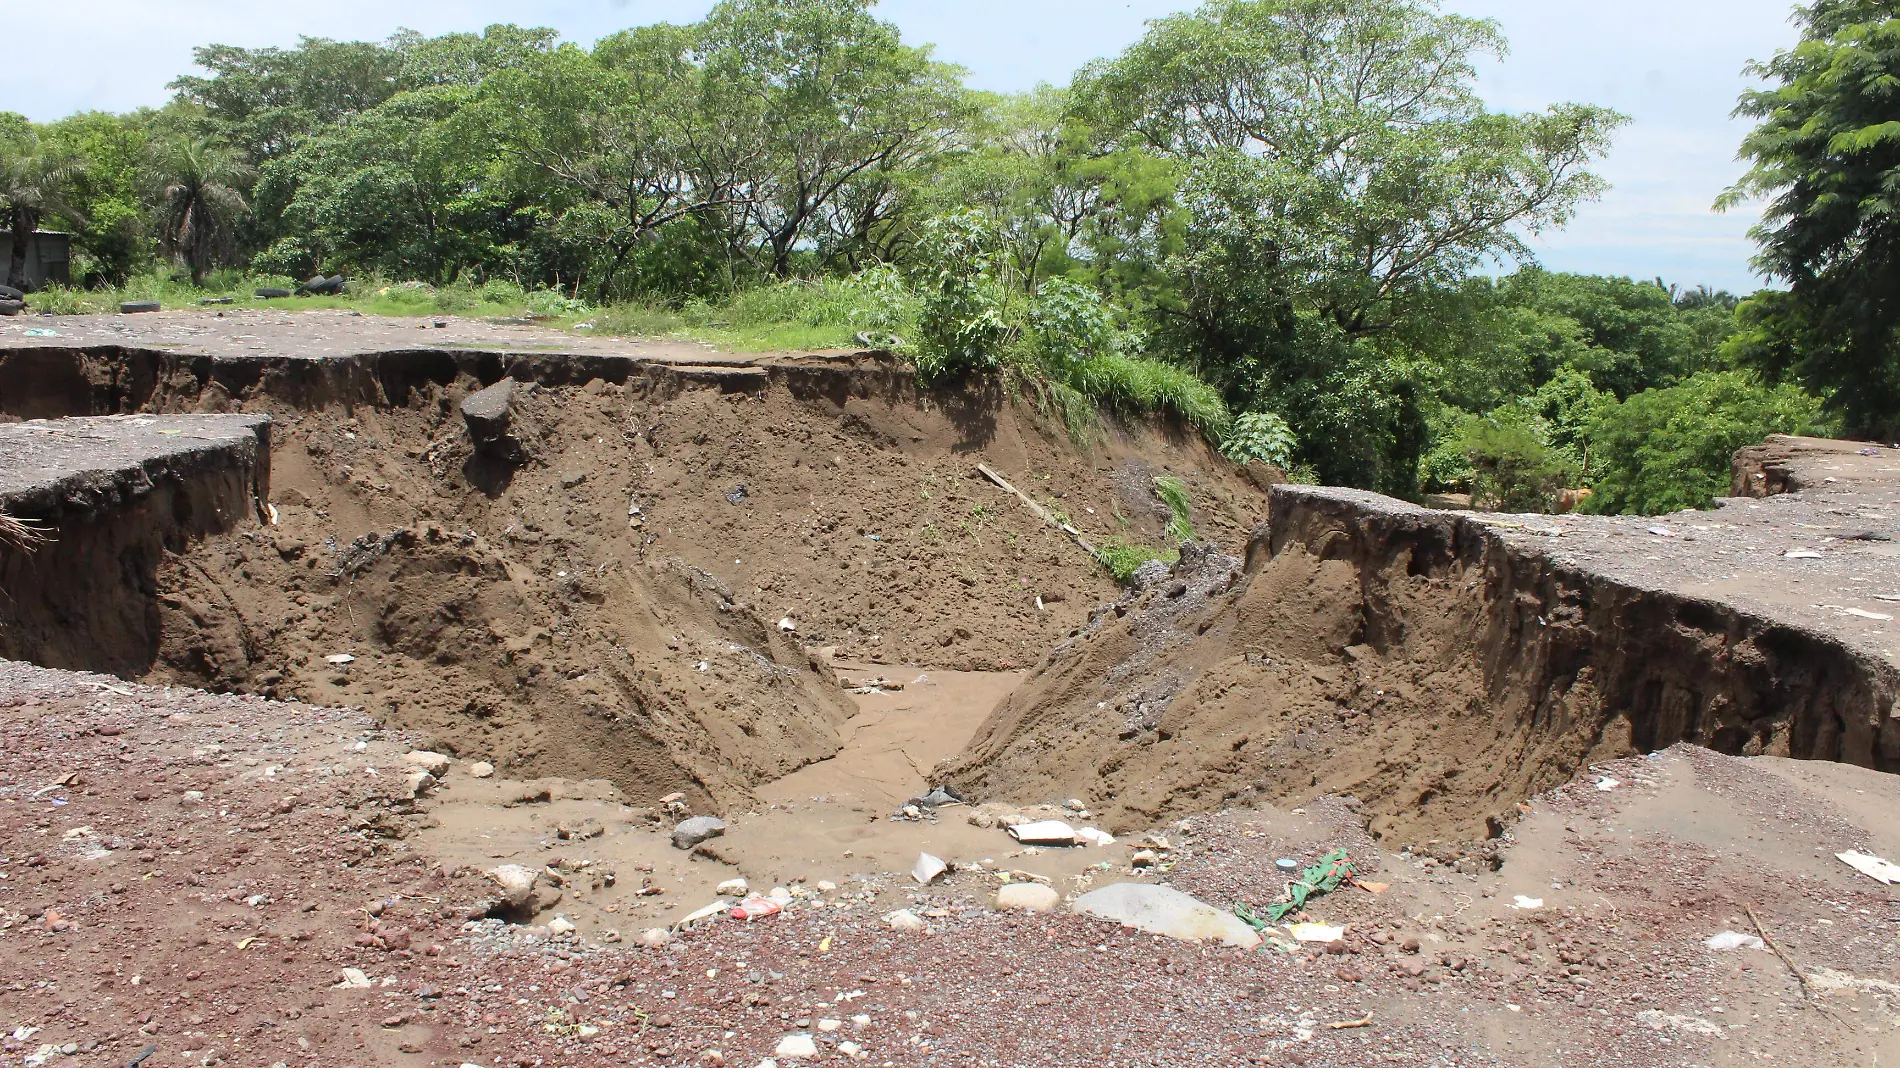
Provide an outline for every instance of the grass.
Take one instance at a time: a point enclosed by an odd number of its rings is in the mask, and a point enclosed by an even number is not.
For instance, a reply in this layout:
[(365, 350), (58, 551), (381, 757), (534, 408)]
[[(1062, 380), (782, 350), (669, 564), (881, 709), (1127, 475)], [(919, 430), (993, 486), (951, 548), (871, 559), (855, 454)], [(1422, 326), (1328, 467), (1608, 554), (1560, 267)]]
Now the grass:
[(1178, 553), (1168, 553), (1148, 547), (1116, 541), (1096, 548), (1096, 558), (1118, 583), (1127, 584), (1143, 565), (1155, 560), (1160, 560), (1171, 563), (1179, 559)]
[(31, 551), (48, 539), (42, 528), (0, 512), (0, 547), (20, 551)]

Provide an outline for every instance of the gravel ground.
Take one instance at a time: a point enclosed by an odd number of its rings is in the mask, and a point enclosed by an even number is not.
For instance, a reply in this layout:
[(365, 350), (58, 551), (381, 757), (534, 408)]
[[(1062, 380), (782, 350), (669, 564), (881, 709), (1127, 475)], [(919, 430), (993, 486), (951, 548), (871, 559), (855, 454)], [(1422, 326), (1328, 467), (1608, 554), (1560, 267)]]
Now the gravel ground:
[[(1596, 1064), (1862, 1063), (1893, 1054), (1900, 980), (1894, 892), (1832, 859), (1848, 847), (1900, 855), (1889, 813), (1900, 787), (1864, 769), (1728, 758), (1685, 747), (1613, 765), (1528, 805), (1495, 871), (1375, 850), (1348, 799), (1323, 798), (1302, 809), (1236, 808), (1163, 828), (1162, 871), (1093, 870), (1091, 884), (1158, 878), (1220, 906), (1271, 902), (1284, 882), (1272, 863), (1346, 848), (1367, 882), (1312, 901), (1307, 916), (1347, 927), (1337, 944), (1246, 952), (1169, 940), (1062, 913), (1001, 915), (990, 908), (991, 876), (966, 871), (924, 891), (891, 874), (842, 890), (818, 883), (783, 914), (751, 923), (715, 919), (657, 948), (597, 942), (479, 917), (489, 887), (472, 867), (447, 868), (421, 846), (435, 801), (404, 799), (404, 744), (359, 713), (130, 685), (106, 678), (0, 663), (0, 992), (1, 1064), (123, 1064), (152, 1046), (146, 1066), (233, 1064), (501, 1065), (855, 1063), (887, 1065)], [(1781, 958), (1766, 950), (1711, 951), (1701, 940), (1725, 929), (1754, 934), (1751, 909), (1821, 997), (1809, 997)], [(925, 933), (892, 931), (882, 917), (907, 904), (926, 918)], [(810, 1035), (816, 1058), (774, 1056), (788, 1036)]]

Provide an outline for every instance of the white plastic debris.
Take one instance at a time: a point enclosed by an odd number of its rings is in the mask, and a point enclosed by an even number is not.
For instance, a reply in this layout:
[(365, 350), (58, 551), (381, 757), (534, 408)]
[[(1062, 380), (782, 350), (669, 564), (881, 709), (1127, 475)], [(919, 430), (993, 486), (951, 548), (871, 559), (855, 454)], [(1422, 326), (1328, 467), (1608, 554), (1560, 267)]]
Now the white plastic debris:
[(352, 654), (344, 653), (332, 654), (325, 657), (326, 662), (333, 665), (342, 665), (351, 663), (356, 659)]
[(928, 853), (920, 853), (918, 860), (912, 871), (913, 878), (920, 884), (927, 885), (933, 882), (947, 871), (948, 865), (942, 859)]
[(1330, 943), (1343, 938), (1346, 928), (1342, 926), (1334, 926), (1321, 923), (1297, 923), (1289, 926), (1288, 930), (1296, 940), (1301, 942)]
[(1543, 898), (1535, 898), (1520, 894), (1515, 896), (1511, 908), (1521, 910), (1533, 910), (1542, 908), (1544, 904)]
[(778, 621), (778, 627), (781, 631), (788, 632), (792, 632), (796, 631), (797, 627), (796, 623), (791, 617), (787, 616)]
[(1621, 785), (1620, 780), (1606, 776), (1599, 778), (1594, 787), (1599, 791), (1606, 792), (1612, 791)]
[(1704, 945), (1713, 950), (1720, 951), (1727, 951), (1745, 948), (1760, 950), (1766, 950), (1763, 940), (1758, 936), (1729, 930), (1725, 930), (1704, 940)]
[(1821, 553), (1805, 549), (1792, 549), (1783, 554), (1784, 558), (1791, 559), (1814, 559), (1816, 560), (1824, 558)]
[(1076, 832), (1076, 837), (1087, 844), (1097, 847), (1106, 847), (1115, 844), (1115, 838), (1106, 832), (1094, 827), (1083, 827)]
[(1855, 851), (1836, 854), (1838, 859), (1866, 875), (1886, 885), (1892, 885), (1900, 881), (1900, 865), (1896, 865), (1880, 857)]
[(1069, 846), (1075, 843), (1076, 833), (1072, 825), (1060, 820), (1044, 820), (1022, 824), (1009, 828), (1009, 833), (1019, 842), (1031, 845), (1050, 845)]

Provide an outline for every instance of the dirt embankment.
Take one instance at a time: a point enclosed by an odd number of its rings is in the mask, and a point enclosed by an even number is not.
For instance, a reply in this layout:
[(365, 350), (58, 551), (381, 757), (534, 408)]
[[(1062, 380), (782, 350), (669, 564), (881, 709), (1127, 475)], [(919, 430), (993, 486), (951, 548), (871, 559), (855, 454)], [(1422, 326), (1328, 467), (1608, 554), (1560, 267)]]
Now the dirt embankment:
[(151, 666), (159, 647), (158, 576), (169, 560), (202, 539), (257, 524), (269, 486), (270, 418), (261, 415), (70, 420), (53, 423), (0, 423), (0, 512), (29, 526), (22, 544), (0, 539), (0, 658), (132, 675)]
[[(1093, 537), (1159, 543), (1167, 516), (1152, 479), (1172, 473), (1188, 483), (1202, 529), (1236, 540), (1264, 512), (1264, 499), (1193, 437), (1155, 427), (1110, 425), (1094, 448), (1078, 449), (1030, 405), (998, 388), (966, 393), (920, 392), (909, 369), (872, 355), (696, 365), (615, 355), (423, 350), (303, 358), (176, 355), (151, 349), (37, 349), (7, 352), (1, 372), (24, 385), (0, 401), (16, 417), (131, 411), (266, 411), (275, 418), (270, 500), (275, 522), (223, 535), (159, 561), (153, 585), (155, 633), (146, 662), (109, 665), (128, 676), (366, 709), (451, 751), (492, 760), (507, 774), (612, 779), (637, 801), (684, 789), (699, 803), (732, 804), (758, 784), (835, 753), (851, 707), (827, 668), (830, 650), (876, 662), (982, 669), (1027, 665), (1116, 588), (1087, 554), (974, 473), (983, 460)], [(516, 452), (479, 451), (464, 424), (461, 401), (506, 377), (518, 383), (509, 411)]]
[(1253, 540), (1247, 562), (1214, 554), (1195, 557), (1102, 613), (1051, 656), (942, 773), (980, 797), (1022, 800), (1075, 795), (1110, 809), (1120, 827), (1142, 827), (1169, 815), (1205, 810), (1244, 793), (1295, 801), (1326, 793), (1357, 795), (1378, 837), (1409, 843), (1476, 843), (1499, 835), (1523, 799), (1568, 781), (1592, 763), (1690, 740), (1730, 754), (1814, 757), (1888, 769), (1900, 763), (1900, 735), (1889, 715), (1898, 680), (1892, 667), (1807, 628), (1781, 624), (1722, 603), (1621, 581), (1508, 541), (1482, 522), (1351, 491), (1282, 486), (1274, 491), (1271, 525)]

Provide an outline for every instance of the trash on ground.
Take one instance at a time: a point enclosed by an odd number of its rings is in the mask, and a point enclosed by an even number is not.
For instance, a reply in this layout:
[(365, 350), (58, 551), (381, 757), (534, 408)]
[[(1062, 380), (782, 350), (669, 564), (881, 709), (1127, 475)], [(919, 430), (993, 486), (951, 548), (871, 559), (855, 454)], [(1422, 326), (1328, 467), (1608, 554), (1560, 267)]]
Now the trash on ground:
[(948, 864), (940, 858), (928, 853), (921, 853), (912, 873), (913, 877), (919, 884), (928, 885), (944, 874), (948, 869)]
[(776, 915), (783, 911), (779, 902), (769, 897), (753, 896), (746, 898), (729, 911), (730, 918), (750, 921)]
[(1334, 926), (1317, 922), (1290, 924), (1287, 929), (1298, 942), (1329, 943), (1342, 939), (1346, 930), (1344, 926)]
[(1146, 883), (1119, 883), (1080, 896), (1071, 907), (1075, 913), (1113, 922), (1149, 933), (1195, 942), (1214, 941), (1237, 948), (1250, 950), (1260, 945), (1262, 938), (1258, 931), (1234, 914), (1214, 907), (1174, 888)]
[(1612, 791), (1621, 785), (1621, 781), (1610, 777), (1605, 776), (1598, 779), (1594, 787), (1599, 791), (1606, 792)]
[(1070, 824), (1060, 820), (1044, 820), (1019, 825), (1009, 828), (1009, 833), (1019, 842), (1030, 845), (1046, 845), (1071, 846), (1075, 844), (1076, 831)]
[(1115, 844), (1115, 837), (1095, 827), (1084, 827), (1076, 832), (1076, 837), (1092, 846), (1099, 847), (1106, 847)]
[(1725, 930), (1704, 940), (1704, 945), (1713, 950), (1724, 951), (1746, 948), (1766, 951), (1766, 946), (1763, 940), (1758, 936), (1729, 930)]
[(1341, 849), (1329, 854), (1288, 883), (1280, 901), (1265, 908), (1265, 919), (1277, 924), (1290, 914), (1304, 908), (1309, 899), (1330, 893), (1354, 875), (1354, 868), (1345, 850)]
[(351, 654), (345, 653), (328, 655), (324, 658), (326, 662), (333, 665), (342, 665), (352, 663), (356, 658)]
[(733, 904), (728, 900), (720, 899), (695, 911), (678, 921), (672, 926), (677, 930), (684, 930), (701, 921), (727, 913)]
[(56, 337), (60, 336), (57, 330), (43, 328), (32, 328), (25, 331), (25, 336), (42, 338), (49, 337)]
[(1835, 854), (1838, 859), (1866, 875), (1886, 885), (1892, 885), (1900, 881), (1900, 865), (1896, 865), (1880, 857), (1855, 851)]
[(1520, 894), (1514, 896), (1513, 903), (1509, 906), (1514, 909), (1525, 910), (1533, 910), (1542, 908), (1544, 904), (1543, 898), (1535, 898)]

